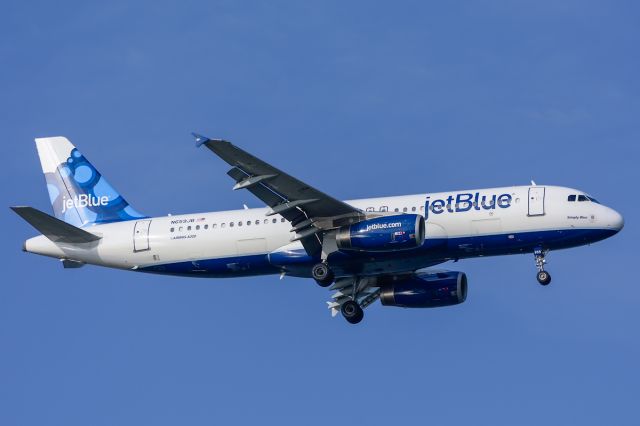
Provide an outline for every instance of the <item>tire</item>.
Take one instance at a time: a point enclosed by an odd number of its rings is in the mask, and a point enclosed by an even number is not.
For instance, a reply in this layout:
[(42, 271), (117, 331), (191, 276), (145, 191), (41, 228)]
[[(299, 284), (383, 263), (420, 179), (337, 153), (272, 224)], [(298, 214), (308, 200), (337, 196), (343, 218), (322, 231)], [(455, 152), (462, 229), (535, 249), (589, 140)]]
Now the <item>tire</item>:
[(364, 316), (364, 312), (357, 302), (352, 300), (348, 300), (342, 304), (341, 308), (341, 312), (343, 316), (349, 323), (354, 324), (361, 322)]
[(545, 271), (539, 271), (537, 274), (537, 279), (540, 284), (544, 286), (548, 285), (551, 281), (551, 277), (549, 273)]
[(318, 263), (312, 267), (311, 274), (315, 281), (322, 287), (327, 287), (332, 283), (334, 279), (334, 275), (328, 265), (324, 263)]

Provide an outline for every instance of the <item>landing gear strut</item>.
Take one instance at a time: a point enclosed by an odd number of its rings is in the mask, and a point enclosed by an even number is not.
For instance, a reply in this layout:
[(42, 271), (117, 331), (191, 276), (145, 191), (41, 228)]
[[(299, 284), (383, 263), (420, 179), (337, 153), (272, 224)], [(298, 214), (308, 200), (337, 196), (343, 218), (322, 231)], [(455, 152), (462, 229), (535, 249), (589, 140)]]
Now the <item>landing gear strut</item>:
[(536, 267), (538, 270), (537, 275), (537, 279), (540, 284), (544, 286), (548, 285), (551, 281), (551, 276), (546, 270), (545, 272), (544, 266), (546, 262), (545, 257), (549, 250), (545, 250), (538, 248), (534, 250), (535, 261), (536, 263)]
[(327, 287), (333, 282), (334, 278), (334, 274), (326, 263), (319, 263), (315, 265), (311, 269), (312, 276), (317, 283), (322, 287)]

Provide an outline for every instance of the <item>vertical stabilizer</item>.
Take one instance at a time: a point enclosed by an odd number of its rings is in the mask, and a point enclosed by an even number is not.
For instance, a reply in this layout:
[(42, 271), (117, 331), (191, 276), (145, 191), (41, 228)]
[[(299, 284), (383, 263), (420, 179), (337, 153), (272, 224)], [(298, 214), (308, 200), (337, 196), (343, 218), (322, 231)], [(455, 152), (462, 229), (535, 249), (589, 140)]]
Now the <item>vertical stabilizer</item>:
[(37, 148), (49, 195), (55, 217), (77, 227), (89, 225), (129, 220), (145, 217), (132, 208), (127, 202), (106, 180), (84, 156), (64, 137), (35, 138)]

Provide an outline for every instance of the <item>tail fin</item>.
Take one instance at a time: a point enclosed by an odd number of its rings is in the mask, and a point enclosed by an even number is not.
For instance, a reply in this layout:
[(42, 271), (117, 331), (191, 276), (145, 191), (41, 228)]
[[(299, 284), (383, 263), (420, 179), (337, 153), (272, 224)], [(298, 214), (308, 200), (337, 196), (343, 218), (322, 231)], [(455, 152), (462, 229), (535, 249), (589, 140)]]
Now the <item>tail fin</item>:
[(126, 201), (106, 180), (84, 156), (65, 137), (35, 138), (39, 157), (46, 181), (50, 199), (55, 217), (77, 227), (85, 226), (91, 224), (99, 224), (136, 219), (146, 217), (132, 208)]

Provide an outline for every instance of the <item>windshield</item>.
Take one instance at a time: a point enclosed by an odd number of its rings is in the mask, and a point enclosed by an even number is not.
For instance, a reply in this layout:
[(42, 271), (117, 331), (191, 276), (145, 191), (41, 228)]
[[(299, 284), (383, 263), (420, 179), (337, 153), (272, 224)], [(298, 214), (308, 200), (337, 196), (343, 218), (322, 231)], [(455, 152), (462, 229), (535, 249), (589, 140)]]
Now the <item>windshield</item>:
[(599, 201), (592, 197), (585, 194), (572, 194), (568, 196), (567, 201), (572, 202), (578, 201), (579, 202), (586, 202), (590, 201), (595, 203), (597, 204), (601, 204)]

